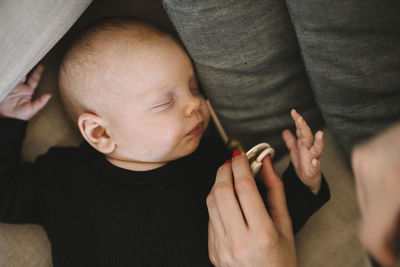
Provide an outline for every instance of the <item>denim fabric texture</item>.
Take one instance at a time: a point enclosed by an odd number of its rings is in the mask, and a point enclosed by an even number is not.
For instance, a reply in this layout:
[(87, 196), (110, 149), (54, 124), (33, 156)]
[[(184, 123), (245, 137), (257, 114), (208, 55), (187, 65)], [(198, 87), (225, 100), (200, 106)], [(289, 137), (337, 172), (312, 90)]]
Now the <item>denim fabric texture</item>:
[(164, 7), (194, 62), (201, 83), (229, 135), (240, 136), (248, 147), (264, 140), (269, 142), (281, 152), (283, 147), (280, 131), (293, 125), (288, 114), (291, 108), (296, 108), (314, 128), (320, 126), (319, 112), (314, 103), (313, 94), (327, 124), (333, 132), (348, 155), (355, 144), (377, 133), (400, 119), (400, 0), (383, 1), (371, 0), (361, 1), (355, 0), (327, 1), (307, 0), (303, 1), (287, 0), (287, 7), (283, 1), (267, 0), (220, 1), (216, 0), (193, 1), (163, 0)]
[(375, 0), (327, 0), (323, 1), (315, 0), (286, 0), (292, 18), (311, 85), (324, 118), (328, 126), (332, 131), (343, 148), (349, 154), (353, 146), (357, 143), (376, 134), (393, 123), (400, 120), (400, 0), (387, 0), (383, 1)]
[(299, 48), (286, 6), (284, 1), (245, 0), (239, 1), (221, 1), (217, 0), (187, 1), (164, 0), (163, 4), (183, 43), (194, 62), (198, 77), (206, 95), (211, 101), (222, 124), (229, 136), (239, 136), (248, 148), (260, 142), (269, 142), (281, 154), (285, 148), (281, 135), (282, 130), (294, 127), (290, 115), (291, 108), (296, 108), (314, 128), (320, 127), (322, 123), (321, 115), (315, 103), (299, 52)]

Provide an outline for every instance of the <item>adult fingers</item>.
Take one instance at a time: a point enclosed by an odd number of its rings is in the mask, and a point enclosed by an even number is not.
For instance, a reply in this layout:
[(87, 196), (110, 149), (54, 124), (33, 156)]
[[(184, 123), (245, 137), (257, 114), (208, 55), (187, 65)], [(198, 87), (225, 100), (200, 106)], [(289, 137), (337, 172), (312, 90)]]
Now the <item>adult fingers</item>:
[(230, 163), (225, 163), (218, 169), (216, 177), (215, 183), (207, 199), (207, 205), (214, 205), (219, 215), (220, 220), (227, 234), (232, 236), (240, 234), (245, 231), (246, 225), (242, 213), (240, 206), (234, 192), (232, 180), (232, 171)]
[(28, 79), (27, 81), (27, 85), (32, 89), (35, 89), (39, 83), (41, 77), (44, 70), (44, 66), (43, 65), (39, 65), (32, 73)]
[(208, 252), (210, 261), (215, 265), (216, 264), (215, 247), (215, 234), (212, 223), (213, 222), (209, 221), (208, 228)]
[(298, 137), (309, 150), (312, 147), (313, 143), (313, 135), (309, 127), (301, 115), (297, 113), (298, 112), (294, 109), (291, 110), (291, 115), (293, 119), (295, 122), (296, 128), (296, 132), (300, 131), (300, 137), (298, 133)]
[(209, 219), (213, 228), (213, 230), (214, 236), (218, 234), (218, 238), (224, 238), (225, 232), (225, 230), (219, 213), (216, 205), (216, 201), (214, 197), (215, 196), (209, 195), (206, 200), (209, 215)]
[(315, 140), (313, 145), (311, 149), (312, 156), (316, 158), (319, 158), (322, 154), (324, 147), (323, 133), (322, 131), (318, 131), (315, 135)]
[(262, 198), (259, 193), (251, 171), (249, 166), (248, 159), (243, 152), (239, 155), (238, 155), (232, 159), (232, 167), (234, 179), (235, 187), (240, 204), (245, 218), (249, 227), (256, 231), (265, 227), (266, 223), (273, 227), (273, 223), (270, 218), (267, 211)]
[(284, 186), (282, 181), (276, 173), (273, 166), (271, 158), (269, 156), (263, 159), (263, 166), (261, 172), (261, 176), (263, 181), (267, 188), (267, 199), (269, 210), (271, 214), (272, 218), (275, 223), (280, 229), (280, 231), (284, 233), (288, 236), (292, 233), (292, 225), (289, 213), (287, 207), (285, 194), (284, 190)]

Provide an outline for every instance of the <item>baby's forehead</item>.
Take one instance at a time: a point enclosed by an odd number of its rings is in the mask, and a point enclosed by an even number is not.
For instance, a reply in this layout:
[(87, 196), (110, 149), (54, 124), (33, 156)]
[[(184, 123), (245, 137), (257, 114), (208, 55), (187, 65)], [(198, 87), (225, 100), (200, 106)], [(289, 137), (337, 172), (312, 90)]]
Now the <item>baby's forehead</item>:
[(83, 60), (87, 62), (87, 66), (86, 71), (92, 73), (92, 77), (96, 79), (110, 78), (113, 79), (121, 79), (124, 77), (118, 77), (128, 69), (134, 70), (135, 69), (141, 70), (140, 69), (149, 59), (152, 53), (152, 49), (153, 49), (161, 44), (159, 43), (140, 42), (132, 39), (128, 36), (123, 36), (125, 37), (115, 38), (109, 42), (98, 41), (97, 46), (94, 53), (89, 52), (87, 55), (83, 55)]
[[(91, 25), (78, 35), (66, 52), (61, 63), (59, 73), (59, 82), (60, 94), (66, 106), (71, 106), (71, 116), (76, 119), (77, 114), (83, 110), (92, 109), (97, 103), (96, 98), (100, 100), (99, 104), (101, 105), (102, 99), (109, 100), (110, 92), (114, 92), (110, 95), (126, 94), (118, 90), (112, 90), (120, 88), (125, 78), (129, 77), (130, 81), (124, 84), (129, 84), (136, 83), (131, 74), (123, 71), (132, 67), (132, 57), (138, 65), (147, 59), (143, 49), (147, 49), (157, 47), (162, 44), (165, 39), (168, 43), (174, 42), (179, 46), (179, 42), (168, 33), (163, 32), (155, 27), (138, 19), (130, 17), (113, 17), (106, 18)], [(133, 55), (137, 55), (136, 59)], [(79, 103), (74, 105), (71, 103)], [(130, 61), (128, 61), (128, 54)]]
[(91, 58), (91, 62), (96, 63), (93, 65), (94, 69), (112, 69), (125, 63), (140, 65), (149, 60), (151, 56), (162, 50), (162, 53), (170, 53), (174, 50), (176, 50), (176, 46), (180, 46), (177, 42), (168, 35), (162, 36), (149, 30), (143, 32), (132, 34), (132, 31), (122, 28), (122, 29), (109, 32), (102, 32), (98, 38), (94, 38), (93, 42), (87, 52), (87, 56)]
[(128, 26), (114, 27), (110, 29), (107, 28), (94, 33), (91, 37), (89, 33), (87, 38), (91, 38), (92, 46), (94, 47), (98, 47), (118, 49), (123, 49), (129, 47), (134, 47), (138, 49), (151, 47), (156, 45), (167, 39), (171, 39), (171, 36), (169, 34), (161, 32), (157, 29), (149, 25), (132, 26)]
[[(92, 44), (87, 51), (87, 58), (83, 61), (92, 62), (86, 71), (90, 72), (92, 82), (103, 88), (102, 90), (113, 91), (125, 88), (129, 88), (130, 93), (145, 96), (147, 97), (158, 93), (153, 76), (163, 71), (168, 65), (168, 61), (175, 61), (184, 55), (186, 61), (186, 54), (179, 43), (170, 36), (166, 34), (164, 35), (148, 27), (144, 27), (140, 29), (118, 28), (101, 31), (97, 35), (92, 37)], [(168, 76), (165, 81), (168, 83)], [(144, 84), (144, 86), (135, 86)], [(107, 84), (106, 88), (102, 87)]]

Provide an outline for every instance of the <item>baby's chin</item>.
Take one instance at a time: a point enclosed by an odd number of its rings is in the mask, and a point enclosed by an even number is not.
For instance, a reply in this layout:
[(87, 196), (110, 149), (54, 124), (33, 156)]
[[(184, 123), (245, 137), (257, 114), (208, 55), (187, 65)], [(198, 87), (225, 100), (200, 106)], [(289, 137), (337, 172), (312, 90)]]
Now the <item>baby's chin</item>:
[(169, 157), (166, 153), (165, 156), (167, 157), (163, 157), (163, 160), (168, 161), (166, 162), (171, 161), (179, 159), (190, 155), (194, 153), (198, 148), (201, 142), (201, 141), (204, 137), (204, 133), (207, 129), (208, 125), (208, 120), (206, 124), (205, 124), (203, 132), (199, 135), (185, 140), (186, 136), (181, 140), (180, 147), (175, 147), (175, 151), (173, 148), (170, 152)]
[(193, 140), (190, 140), (176, 155), (173, 160), (174, 160), (191, 155), (192, 154), (197, 150), (203, 137), (203, 135), (200, 136)]

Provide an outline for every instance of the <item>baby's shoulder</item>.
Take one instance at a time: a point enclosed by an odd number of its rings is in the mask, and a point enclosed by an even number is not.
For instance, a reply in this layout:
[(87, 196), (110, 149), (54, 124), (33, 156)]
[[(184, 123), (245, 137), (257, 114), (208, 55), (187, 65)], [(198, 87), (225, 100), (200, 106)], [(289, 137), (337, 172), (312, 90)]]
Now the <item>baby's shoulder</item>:
[(79, 147), (71, 146), (53, 146), (48, 150), (46, 154), (47, 156), (56, 157), (62, 157), (75, 156), (80, 153), (80, 151)]
[(67, 146), (53, 146), (44, 154), (40, 156), (36, 159), (37, 164), (40, 165), (46, 165), (56, 167), (60, 167), (60, 165), (67, 165), (72, 163), (80, 159), (82, 153), (79, 147)]
[(51, 192), (59, 194), (72, 194), (78, 188), (85, 188), (93, 181), (96, 177), (91, 173), (89, 164), (84, 151), (80, 147), (66, 146), (55, 146), (50, 148), (47, 152), (36, 159), (35, 166), (35, 172), (38, 179), (38, 184), (43, 192)]

